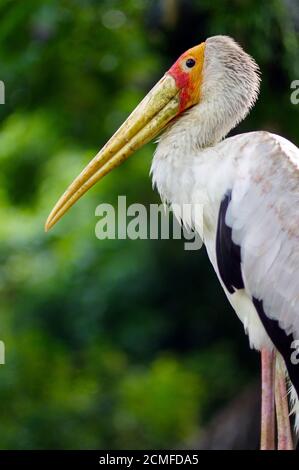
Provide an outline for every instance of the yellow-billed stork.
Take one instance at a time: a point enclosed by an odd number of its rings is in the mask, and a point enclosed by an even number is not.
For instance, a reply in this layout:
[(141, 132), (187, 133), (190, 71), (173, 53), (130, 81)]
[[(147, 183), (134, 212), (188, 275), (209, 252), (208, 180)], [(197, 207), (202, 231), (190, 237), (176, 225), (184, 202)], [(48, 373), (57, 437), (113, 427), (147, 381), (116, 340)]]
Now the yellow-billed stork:
[(261, 351), (262, 379), (262, 402), (261, 449), (275, 449), (275, 409), (278, 429), (277, 449), (291, 449), (293, 445), (288, 414), (286, 382), (289, 376), (293, 410), (295, 417), (295, 429), (299, 429), (299, 365), (292, 358), (294, 343), (299, 337), (299, 149), (286, 139), (268, 132), (261, 131), (247, 133), (224, 139), (228, 132), (246, 116), (258, 97), (260, 79), (257, 63), (232, 39), (225, 36), (215, 36), (183, 53), (137, 107), (120, 128), (68, 188), (53, 209), (46, 223), (46, 230), (52, 227), (75, 202), (95, 183), (125, 160), (135, 151), (163, 131), (154, 156), (151, 170), (153, 181), (163, 200), (171, 204), (203, 204), (203, 238), (208, 255), (226, 295), (248, 333), (251, 346)]

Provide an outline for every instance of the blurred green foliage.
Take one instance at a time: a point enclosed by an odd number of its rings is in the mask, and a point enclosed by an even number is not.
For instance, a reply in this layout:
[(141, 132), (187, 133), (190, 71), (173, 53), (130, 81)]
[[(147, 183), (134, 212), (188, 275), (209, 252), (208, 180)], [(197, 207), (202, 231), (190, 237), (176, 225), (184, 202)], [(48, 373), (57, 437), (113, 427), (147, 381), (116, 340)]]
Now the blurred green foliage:
[(96, 206), (103, 201), (115, 204), (119, 194), (126, 194), (129, 202), (158, 202), (148, 176), (153, 145), (149, 145), (90, 192), (49, 235), (44, 233), (43, 225), (49, 211), (66, 186), (110, 136), (177, 55), (209, 35), (228, 34), (236, 38), (256, 59), (262, 68), (263, 80), (261, 98), (256, 108), (237, 131), (263, 128), (280, 133), (298, 143), (298, 107), (290, 104), (290, 82), (299, 77), (298, 40), (292, 13), (283, 0), (264, 2), (254, 0), (180, 1), (102, 0), (28, 0), (21, 2), (2, 0), (0, 7), (0, 78), (6, 84), (6, 105), (0, 107), (1, 126), (0, 133), (0, 288), (1, 296), (0, 337), (6, 344), (6, 365), (0, 368), (0, 449), (57, 448), (148, 448), (187, 445), (189, 440), (214, 412), (228, 400), (257, 372), (257, 355), (248, 351), (247, 341), (215, 278), (204, 252), (185, 252), (182, 241), (97, 240), (94, 234)]

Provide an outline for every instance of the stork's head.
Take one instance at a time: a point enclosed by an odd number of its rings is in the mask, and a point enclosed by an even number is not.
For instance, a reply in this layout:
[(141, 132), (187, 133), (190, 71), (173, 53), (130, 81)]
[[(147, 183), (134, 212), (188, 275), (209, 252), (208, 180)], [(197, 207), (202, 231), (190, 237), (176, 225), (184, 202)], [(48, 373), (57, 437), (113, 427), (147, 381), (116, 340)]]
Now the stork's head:
[[(258, 67), (252, 58), (231, 38), (224, 36), (215, 36), (183, 53), (174, 64), (141, 102), (118, 130), (69, 187), (57, 203), (48, 218), (46, 225), (46, 230), (50, 229), (79, 198), (91, 187), (104, 176), (120, 164), (139, 148), (151, 140), (168, 127), (177, 126), (184, 121), (183, 117), (192, 117), (192, 127), (200, 120), (200, 132), (197, 142), (199, 146), (210, 145), (219, 140), (245, 116), (253, 105), (257, 98), (259, 87)], [(190, 119), (185, 122), (185, 126), (191, 123)]]

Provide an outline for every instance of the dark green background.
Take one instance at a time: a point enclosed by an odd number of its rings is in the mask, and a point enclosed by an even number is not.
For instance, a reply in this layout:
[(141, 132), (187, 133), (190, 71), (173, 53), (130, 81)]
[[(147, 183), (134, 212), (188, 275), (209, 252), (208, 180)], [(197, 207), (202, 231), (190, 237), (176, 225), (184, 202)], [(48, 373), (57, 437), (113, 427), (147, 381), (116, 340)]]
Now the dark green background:
[(213, 416), (258, 375), (258, 354), (250, 351), (242, 326), (225, 299), (203, 249), (196, 253), (183, 250), (183, 241), (97, 240), (94, 233), (96, 221), (95, 208), (101, 201), (116, 204), (118, 194), (126, 194), (129, 202), (151, 203), (159, 201), (148, 176), (154, 144), (148, 145), (94, 189), (48, 235), (43, 232), (43, 224), (54, 203), (70, 181), (105, 142), (180, 53), (214, 34), (229, 34), (239, 41), (261, 66), (263, 80), (260, 101), (238, 131), (266, 129), (283, 135), (298, 144), (299, 107), (290, 103), (290, 83), (299, 77), (298, 36), (298, 5), (295, 1), (225, 0), (170, 1), (110, 0), (0, 1), (0, 78), (6, 84), (6, 104), (0, 106), (0, 337), (6, 344), (6, 365), (0, 367), (0, 449), (53, 448), (156, 448), (185, 446), (201, 431)]

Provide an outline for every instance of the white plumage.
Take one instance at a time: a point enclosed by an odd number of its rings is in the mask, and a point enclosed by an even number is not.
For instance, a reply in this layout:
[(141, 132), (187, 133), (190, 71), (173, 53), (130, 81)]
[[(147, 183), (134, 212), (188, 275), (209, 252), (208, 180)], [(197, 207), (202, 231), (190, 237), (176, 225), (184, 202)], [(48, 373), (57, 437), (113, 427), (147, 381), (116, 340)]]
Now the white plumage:
[[(161, 136), (153, 161), (151, 170), (153, 181), (163, 200), (171, 204), (203, 204), (204, 216), (203, 239), (210, 259), (230, 302), (248, 333), (251, 346), (259, 350), (273, 347), (271, 340), (265, 330), (252, 302), (252, 297), (262, 300), (266, 315), (271, 319), (277, 320), (281, 328), (288, 334), (292, 334), (294, 339), (299, 339), (299, 149), (286, 139), (268, 132), (252, 132), (221, 140), (247, 113), (257, 97), (259, 79), (255, 63), (246, 55), (246, 61), (239, 61), (245, 54), (233, 40), (224, 36), (207, 39), (206, 56), (203, 77), (203, 91), (200, 104), (190, 109)], [(232, 240), (241, 248), (241, 266), (245, 289), (237, 290), (232, 295), (227, 291), (219, 275), (215, 247), (218, 215), (221, 202), (227, 191), (231, 191), (231, 199), (226, 216), (226, 223), (232, 230)], [(299, 408), (297, 404), (297, 425), (299, 429)], [(291, 394), (298, 400), (294, 389)]]
[[(194, 150), (179, 147), (178, 142), (182, 139), (175, 139), (176, 143), (175, 147), (169, 147), (169, 135), (161, 140), (154, 157), (152, 167), (152, 178), (162, 198), (171, 204), (203, 204), (204, 210), (203, 240), (209, 257), (230, 302), (248, 333), (251, 346), (259, 350), (274, 347), (262, 324), (251, 300), (252, 296), (264, 300), (265, 311), (269, 318), (276, 319), (284, 330), (294, 335), (294, 339), (299, 339), (299, 175), (299, 149), (284, 138), (265, 132), (252, 132), (229, 138), (212, 147)], [(218, 214), (221, 201), (226, 192), (232, 188), (232, 200), (228, 209), (226, 222), (232, 228), (233, 240), (241, 247), (242, 267), (245, 289), (229, 294), (219, 275), (216, 257), (215, 242)], [(169, 153), (163, 151), (166, 142)], [(299, 414), (297, 414), (297, 425), (299, 428)]]
[[(167, 139), (168, 155), (164, 153), (164, 139), (162, 138), (154, 157), (151, 171), (153, 180), (162, 198), (170, 203), (185, 204), (204, 204), (204, 240), (212, 263), (216, 268), (216, 262), (213, 257), (218, 214), (221, 200), (228, 190), (232, 188), (232, 201), (227, 213), (227, 223), (233, 230), (233, 240), (242, 248), (242, 269), (248, 291), (258, 298), (263, 298), (269, 318), (277, 319), (286, 331), (295, 333), (299, 339), (299, 276), (296, 276), (299, 265), (299, 190), (299, 150), (287, 140), (267, 132), (251, 132), (227, 139), (212, 147), (193, 152), (192, 148), (187, 149), (177, 144), (183, 140), (177, 139), (174, 147), (170, 147)], [(259, 343), (255, 343), (254, 335), (250, 335), (253, 346), (260, 347)], [(281, 311), (275, 313), (273, 309)]]

